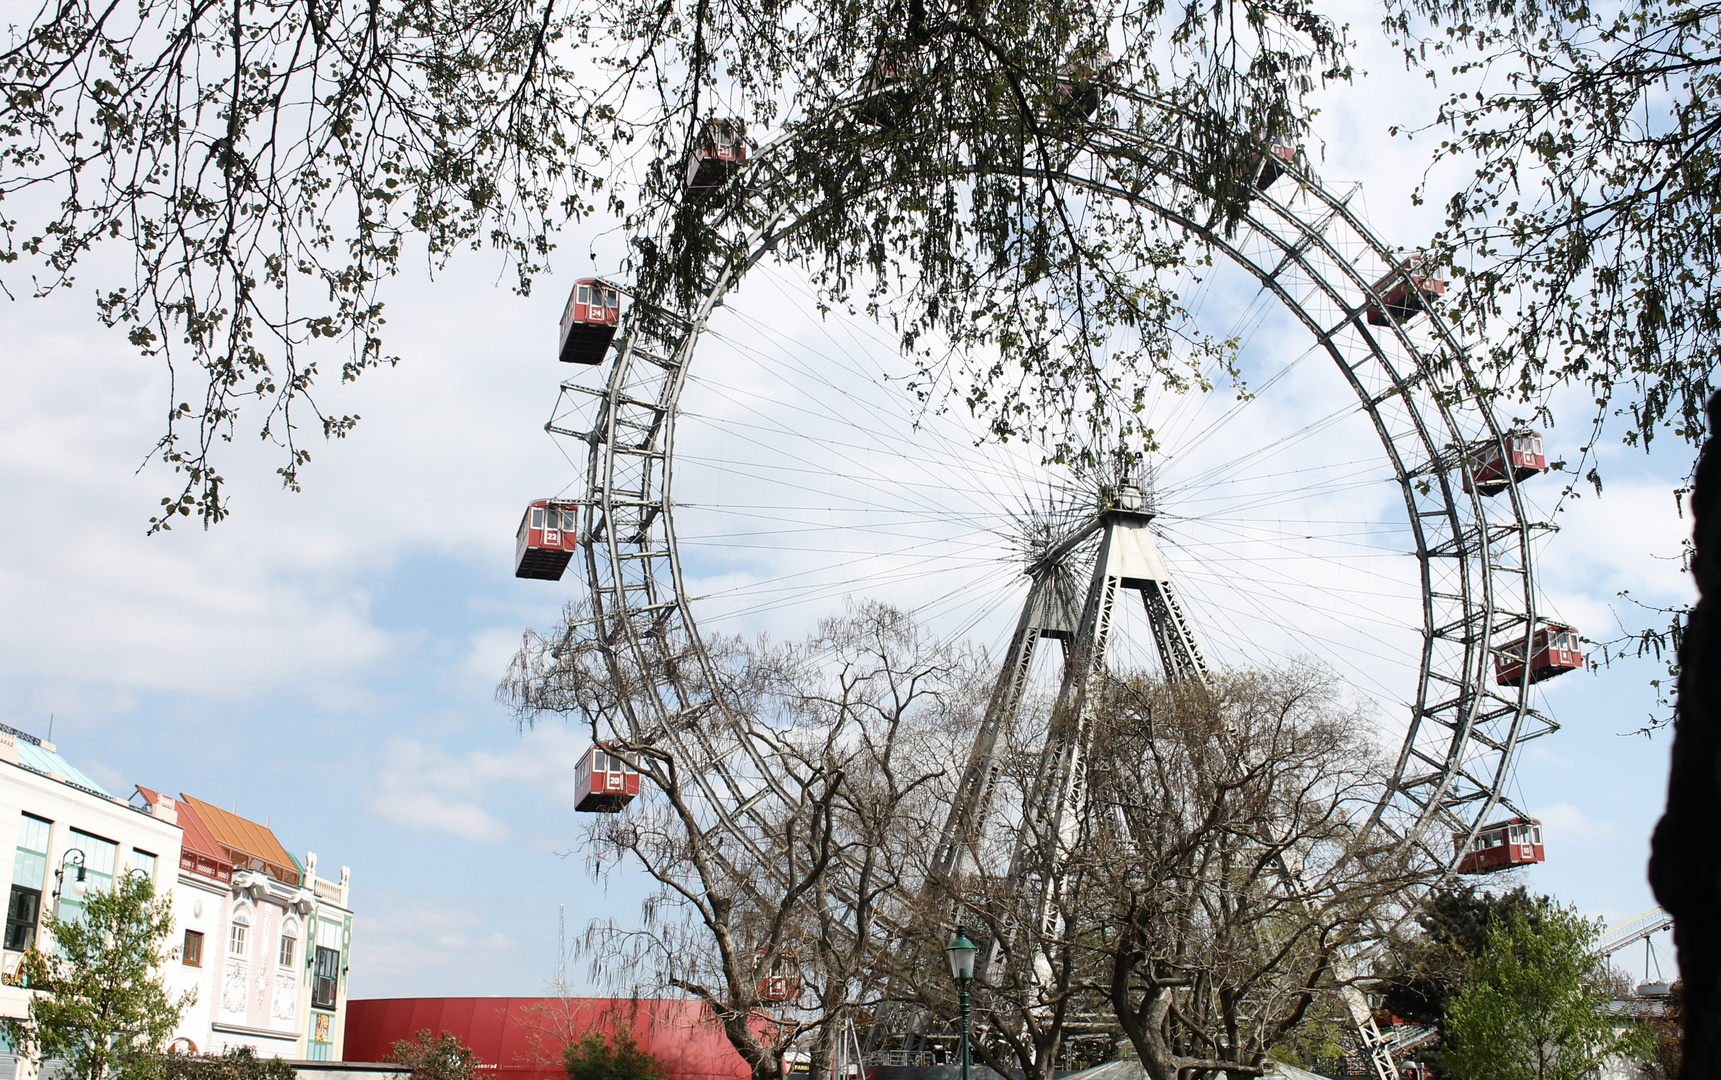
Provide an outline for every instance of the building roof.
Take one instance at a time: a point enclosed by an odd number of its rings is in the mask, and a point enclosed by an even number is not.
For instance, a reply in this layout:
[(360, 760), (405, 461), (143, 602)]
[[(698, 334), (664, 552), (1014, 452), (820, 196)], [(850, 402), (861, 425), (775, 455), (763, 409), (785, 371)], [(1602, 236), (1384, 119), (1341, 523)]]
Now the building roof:
[(52, 744), (45, 744), (38, 737), (0, 724), (0, 729), (14, 736), (20, 765), (33, 771), (47, 775), (89, 792), (111, 798), (111, 794), (59, 754)]
[(216, 838), (196, 812), (190, 801), (181, 799), (177, 807), (177, 817), (183, 832), (182, 847), (222, 863), (229, 863), (228, 855)]
[[(287, 851), (268, 827), (182, 793), (180, 797), (182, 805), (190, 807), (203, 835), (217, 846), (216, 851), (205, 853), (223, 855), (236, 870), (247, 869), (258, 870), (290, 885), (302, 885), (303, 875), (298, 863)], [(186, 828), (186, 843), (193, 841), (192, 829)]]
[(1616, 1020), (1632, 1020), (1637, 1021), (1662, 1018), (1670, 1015), (1672, 1011), (1669, 1000), (1665, 998), (1615, 998), (1608, 1003), (1606, 1011), (1610, 1018)]

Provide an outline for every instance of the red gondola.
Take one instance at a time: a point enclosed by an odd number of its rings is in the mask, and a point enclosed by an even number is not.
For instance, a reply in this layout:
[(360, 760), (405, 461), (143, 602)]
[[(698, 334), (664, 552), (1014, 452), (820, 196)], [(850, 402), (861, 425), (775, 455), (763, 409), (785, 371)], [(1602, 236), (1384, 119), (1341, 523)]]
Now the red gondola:
[[(1536, 683), (1582, 666), (1581, 637), (1574, 628), (1550, 623), (1538, 628), (1531, 638), (1531, 657), (1529, 682)], [(1518, 685), (1524, 674), (1524, 641), (1519, 640), (1493, 648), (1497, 684), (1504, 686)]]
[(530, 504), (522, 520), (517, 537), (515, 577), (559, 581), (578, 544), (577, 505), (544, 500), (539, 500)]
[(1079, 112), (1082, 117), (1092, 117), (1103, 100), (1102, 81), (1113, 67), (1113, 58), (1109, 51), (1101, 50), (1088, 58), (1070, 60), (1063, 65), (1058, 80), (1060, 93), (1058, 101), (1059, 110), (1067, 116), (1073, 117)]
[(583, 756), (576, 772), (576, 812), (616, 813), (626, 807), (640, 791), (640, 774), (608, 750), (608, 744), (598, 743)]
[(1464, 845), (1464, 833), (1453, 833), (1455, 853), (1461, 856), (1455, 871), (1462, 874), (1484, 874), (1545, 861), (1545, 852), (1539, 820), (1515, 817), (1481, 827), (1467, 850)]
[(792, 1000), (799, 996), (799, 980), (791, 976), (779, 975), (771, 975), (760, 979), (758, 989), (759, 999), (765, 1002), (778, 1003)]
[[(1255, 172), (1253, 185), (1257, 191), (1264, 191), (1285, 174), (1286, 166), (1295, 162), (1300, 147), (1284, 136), (1275, 136), (1266, 141), (1266, 153), (1254, 153), (1249, 159), (1250, 167)], [(1258, 141), (1263, 138), (1257, 134)]]
[(1402, 323), (1426, 309), (1426, 302), (1429, 297), (1443, 295), (1448, 283), (1434, 276), (1433, 267), (1424, 265), (1426, 256), (1416, 252), (1404, 259), (1391, 271), (1374, 284), (1373, 292), (1380, 297), (1380, 304), (1370, 303), (1366, 309), (1367, 320), (1371, 325), (1388, 326), (1394, 319)]
[(620, 300), (618, 291), (597, 279), (580, 279), (570, 293), (560, 325), (559, 361), (595, 366), (604, 360), (620, 320)]
[(1512, 483), (1528, 479), (1547, 470), (1547, 464), (1542, 436), (1537, 431), (1509, 434), (1505, 439), (1508, 450), (1507, 459), (1502, 459), (1498, 443), (1491, 440), (1476, 447), (1468, 456), (1468, 467), (1463, 478), (1463, 490), (1469, 493), (1473, 488), (1485, 495), (1494, 495), (1504, 490)]
[[(758, 981), (758, 996), (763, 1003), (779, 1003), (793, 1000), (799, 996), (801, 986), (797, 976), (782, 972), (786, 968), (792, 969), (798, 966), (798, 960), (794, 952), (785, 950), (780, 952), (771, 974), (761, 976)], [(762, 964), (770, 950), (762, 947), (755, 950), (755, 966)]]
[(905, 75), (913, 70), (912, 56), (916, 50), (904, 49), (901, 53), (891, 54), (881, 50), (874, 60), (867, 74), (864, 86), (865, 95), (857, 108), (856, 117), (863, 124), (894, 131), (907, 117), (913, 108), (913, 91), (904, 83)]
[(744, 124), (740, 119), (730, 118), (710, 121), (705, 124), (703, 136), (688, 157), (685, 176), (685, 185), (688, 195), (696, 198), (705, 196), (722, 185), (740, 169), (746, 158), (747, 150)]

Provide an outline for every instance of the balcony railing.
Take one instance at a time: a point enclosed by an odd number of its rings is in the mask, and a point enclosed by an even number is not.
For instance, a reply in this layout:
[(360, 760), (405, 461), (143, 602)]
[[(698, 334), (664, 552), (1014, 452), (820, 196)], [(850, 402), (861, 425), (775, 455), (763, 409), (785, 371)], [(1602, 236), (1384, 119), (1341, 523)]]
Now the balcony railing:
[(232, 881), (233, 867), (227, 863), (188, 849), (181, 849), (180, 869), (227, 883)]

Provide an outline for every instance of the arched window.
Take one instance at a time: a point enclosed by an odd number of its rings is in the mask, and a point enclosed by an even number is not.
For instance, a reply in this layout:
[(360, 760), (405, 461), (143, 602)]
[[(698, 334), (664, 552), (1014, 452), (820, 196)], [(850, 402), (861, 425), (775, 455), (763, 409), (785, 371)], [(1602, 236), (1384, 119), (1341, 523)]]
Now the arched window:
[(243, 911), (236, 912), (230, 925), (229, 944), (229, 955), (236, 958), (244, 958), (247, 954), (249, 935), (249, 915)]
[(296, 923), (290, 919), (285, 922), (283, 927), (278, 956), (278, 966), (284, 969), (291, 969), (298, 955), (297, 948), (297, 941), (298, 931)]

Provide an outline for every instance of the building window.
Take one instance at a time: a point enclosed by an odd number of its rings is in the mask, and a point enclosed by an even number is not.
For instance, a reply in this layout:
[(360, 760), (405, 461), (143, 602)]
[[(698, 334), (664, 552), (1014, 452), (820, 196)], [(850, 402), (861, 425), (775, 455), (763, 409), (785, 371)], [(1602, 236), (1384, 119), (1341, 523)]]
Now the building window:
[(14, 875), (8, 907), (4, 943), (6, 950), (26, 951), (34, 943), (45, 879), (51, 822), (24, 813), (21, 817), (14, 867)]
[(318, 945), (315, 951), (312, 1003), (314, 1007), (322, 1009), (336, 1009), (340, 958), (339, 951)]
[[(83, 853), (86, 891), (110, 890), (112, 886), (118, 857), (118, 845), (114, 842), (72, 828), (67, 841), (67, 850), (76, 849)], [(58, 917), (63, 921), (73, 921), (82, 916), (83, 902), (69, 888), (62, 891), (59, 901)], [(75, 867), (66, 867), (67, 875), (76, 875)]]
[(284, 934), (281, 939), (278, 961), (280, 968), (290, 969), (293, 965), (296, 954), (296, 938), (288, 934)]
[(133, 848), (131, 855), (131, 869), (142, 871), (149, 880), (154, 881), (157, 861), (157, 855)]
[(182, 952), (182, 962), (187, 966), (200, 967), (203, 948), (203, 933), (192, 930), (185, 930)]
[(40, 889), (28, 889), (14, 884), (11, 890), (8, 908), (4, 944), (5, 949), (22, 952), (30, 948), (34, 941), (39, 914), (41, 894)]
[(246, 957), (248, 932), (248, 925), (243, 916), (237, 916), (230, 927), (229, 944), (228, 952), (230, 956), (241, 958)]

